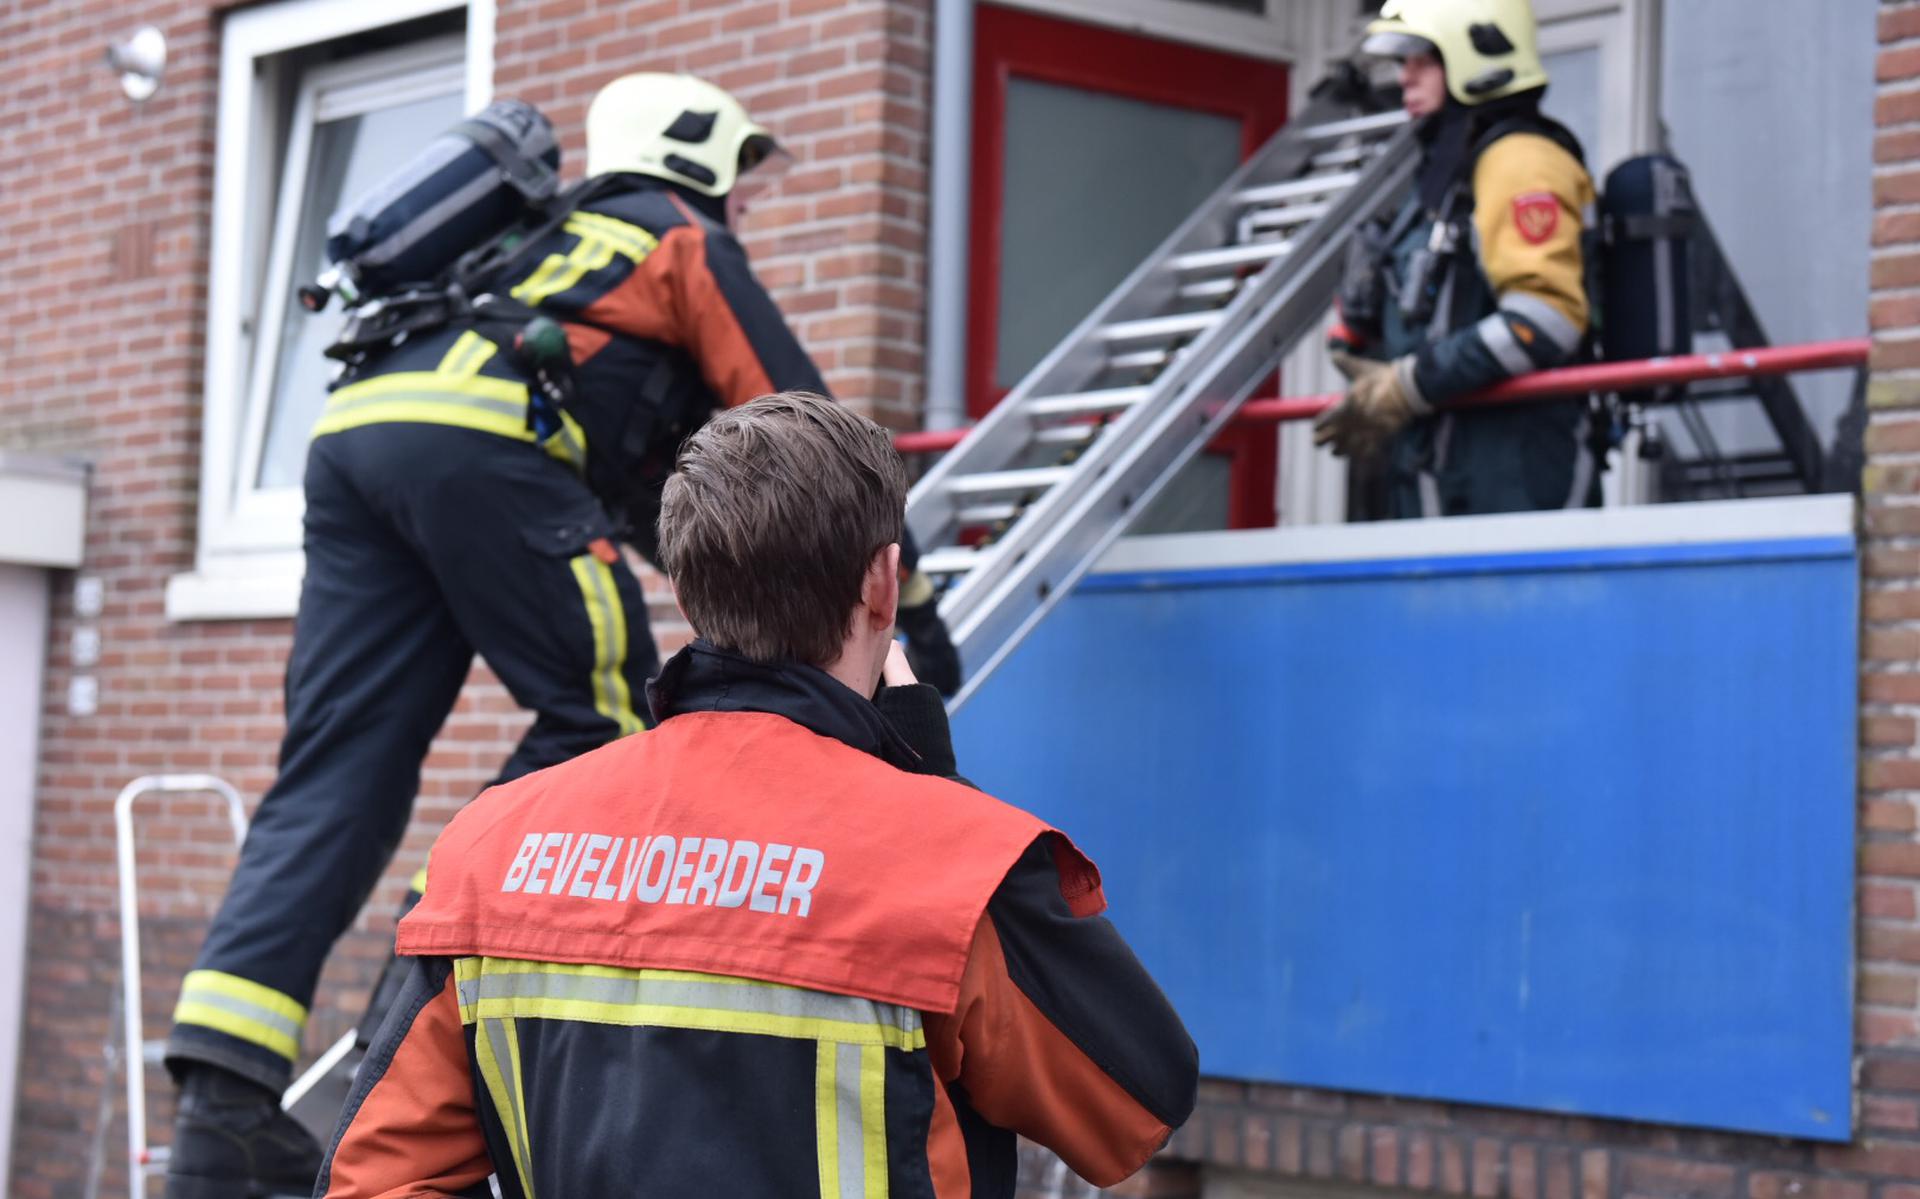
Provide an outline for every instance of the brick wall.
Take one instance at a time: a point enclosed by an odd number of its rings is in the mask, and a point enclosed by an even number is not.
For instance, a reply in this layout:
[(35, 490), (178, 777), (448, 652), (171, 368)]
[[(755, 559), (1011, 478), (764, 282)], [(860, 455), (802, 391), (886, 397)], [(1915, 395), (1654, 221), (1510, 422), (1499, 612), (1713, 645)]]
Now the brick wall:
[[(101, 1045), (110, 1037), (118, 978), (111, 799), (135, 775), (157, 771), (210, 770), (257, 798), (272, 780), (290, 621), (168, 623), (162, 606), (166, 579), (194, 567), (207, 271), (218, 63), (218, 7), (203, 0), (156, 0), (131, 9), (108, 0), (0, 0), (0, 60), (11, 86), (0, 97), (0, 358), (0, 448), (83, 455), (96, 467), (84, 569), (106, 583), (99, 664), (100, 710), (87, 718), (65, 714), (73, 615), (71, 578), (56, 584), (36, 816), (27, 1021), (10, 1194), (25, 1199), (83, 1195), (96, 1135), (107, 1165), (100, 1194), (124, 1194), (124, 1137), (118, 1079), (105, 1079)], [(766, 279), (841, 396), (900, 426), (918, 410), (924, 254), (928, 0), (500, 0), (495, 91), (536, 101), (568, 132), (568, 162), (579, 170), (583, 108), (599, 84), (627, 70), (692, 70), (736, 91), (797, 153), (780, 195), (746, 219), (746, 240)], [(478, 669), (428, 758), (417, 815), (386, 881), (329, 965), (306, 1044), (315, 1053), (352, 1022), (384, 954), (399, 893), (443, 821), (491, 775), (527, 722), (485, 670)], [(141, 838), (148, 1036), (163, 1036), (176, 987), (224, 885), (232, 854), (211, 806), (186, 797), (154, 806)], [(100, 59), (106, 40), (144, 21), (164, 30), (171, 53), (163, 90), (143, 107), (126, 102)], [(149, 1088), (152, 1132), (164, 1139), (171, 1091), (158, 1080)], [(104, 1128), (95, 1115), (106, 1082), (111, 1115)]]

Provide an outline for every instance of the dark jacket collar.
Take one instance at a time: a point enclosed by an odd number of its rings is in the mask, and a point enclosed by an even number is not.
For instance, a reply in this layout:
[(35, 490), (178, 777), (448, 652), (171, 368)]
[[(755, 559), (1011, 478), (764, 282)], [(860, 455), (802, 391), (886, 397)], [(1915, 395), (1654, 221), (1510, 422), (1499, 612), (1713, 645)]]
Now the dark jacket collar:
[(647, 697), (656, 724), (678, 715), (696, 712), (763, 712), (782, 716), (812, 731), (879, 758), (900, 769), (919, 773), (923, 768), (917, 754), (871, 702), (819, 668), (790, 662), (769, 664), (754, 662), (698, 639), (670, 658), (647, 687)]

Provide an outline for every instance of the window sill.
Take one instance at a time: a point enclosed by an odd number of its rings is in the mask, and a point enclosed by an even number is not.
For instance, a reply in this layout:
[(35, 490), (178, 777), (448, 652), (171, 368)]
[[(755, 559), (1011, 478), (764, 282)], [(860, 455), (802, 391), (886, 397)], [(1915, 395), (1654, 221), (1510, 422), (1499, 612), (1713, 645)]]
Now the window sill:
[(165, 617), (172, 622), (292, 618), (297, 609), (303, 568), (298, 554), (251, 566), (245, 572), (204, 570), (176, 575), (168, 580), (165, 593)]

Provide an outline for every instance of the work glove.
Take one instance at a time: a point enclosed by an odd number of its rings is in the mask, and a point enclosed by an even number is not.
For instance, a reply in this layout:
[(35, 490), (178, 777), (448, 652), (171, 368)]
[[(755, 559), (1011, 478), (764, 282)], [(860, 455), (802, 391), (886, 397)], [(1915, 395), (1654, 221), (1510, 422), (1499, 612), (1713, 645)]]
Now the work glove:
[(1376, 453), (1413, 418), (1431, 413), (1431, 407), (1420, 400), (1411, 387), (1412, 357), (1408, 356), (1389, 362), (1362, 359), (1341, 351), (1331, 354), (1334, 364), (1351, 383), (1343, 400), (1321, 414), (1314, 422), (1314, 444), (1330, 446), (1335, 454), (1360, 459)]
[(915, 569), (903, 583), (896, 618), (896, 628), (905, 636), (908, 661), (917, 680), (933, 685), (943, 696), (952, 697), (958, 690), (962, 680), (959, 656), (939, 612), (937, 599), (931, 581), (925, 573)]

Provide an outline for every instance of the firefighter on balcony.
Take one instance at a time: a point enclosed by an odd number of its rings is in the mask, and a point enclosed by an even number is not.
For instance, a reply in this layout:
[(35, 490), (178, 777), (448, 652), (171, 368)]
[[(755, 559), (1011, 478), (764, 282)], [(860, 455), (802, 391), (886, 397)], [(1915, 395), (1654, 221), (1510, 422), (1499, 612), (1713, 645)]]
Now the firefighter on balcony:
[[(319, 1144), (280, 1109), (322, 964), (391, 859), (409, 819), (424, 757), (479, 653), (534, 721), (497, 776), (506, 781), (647, 728), (641, 697), (657, 663), (640, 588), (614, 542), (627, 535), (650, 557), (657, 499), (679, 441), (713, 412), (783, 388), (821, 388), (820, 376), (751, 270), (728, 225), (740, 206), (742, 177), (778, 154), (773, 138), (727, 93), (691, 77), (644, 74), (617, 79), (598, 94), (587, 115), (588, 177), (544, 225), (509, 243), (471, 305), (371, 305), (332, 353), (348, 364), (315, 426), (305, 480), (305, 576), (286, 681), (286, 727), (277, 779), (260, 804), (227, 894), (180, 996), (166, 1058), (182, 1089), (168, 1178), (168, 1199), (310, 1192), (320, 1160)], [(922, 651), (949, 646), (930, 604), (906, 618)], [(502, 127), (483, 129), (461, 126), (509, 172)], [(546, 119), (519, 105), (544, 132), (558, 162)], [(397, 332), (374, 317), (409, 320)]]
[(485, 1196), (490, 1174), (507, 1199), (637, 1194), (781, 1199), (886, 1195), (1012, 1199), (1016, 1133), (1050, 1147), (1087, 1180), (1108, 1187), (1138, 1170), (1192, 1111), (1197, 1083), (1196, 1049), (1172, 1008), (1106, 918), (1098, 872), (1062, 834), (957, 781), (940, 696), (914, 681), (892, 639), (906, 482), (886, 431), (819, 396), (785, 393), (721, 414), (689, 440), (664, 494), (662, 560), (698, 640), (667, 663), (648, 697), (659, 728), (486, 793), (452, 821), (433, 851), (426, 897), (400, 925), (400, 950), (416, 956), (405, 991), (357, 1079), (316, 1196)]
[(1454, 401), (1513, 376), (1568, 363), (1580, 354), (1590, 320), (1582, 256), (1583, 218), (1595, 198), (1577, 139), (1539, 111), (1548, 80), (1537, 51), (1536, 24), (1527, 0), (1389, 0), (1369, 28), (1362, 52), (1398, 59), (1404, 106), (1417, 125), (1424, 151), (1413, 193), (1395, 217), (1363, 232), (1351, 247), (1332, 344), (1335, 363), (1351, 382), (1345, 398), (1316, 421), (1315, 441), (1359, 460), (1384, 452), (1388, 514), (1397, 517), (1456, 515), (1587, 506), (1597, 489), (1581, 400), (1484, 409), (1455, 409)]

